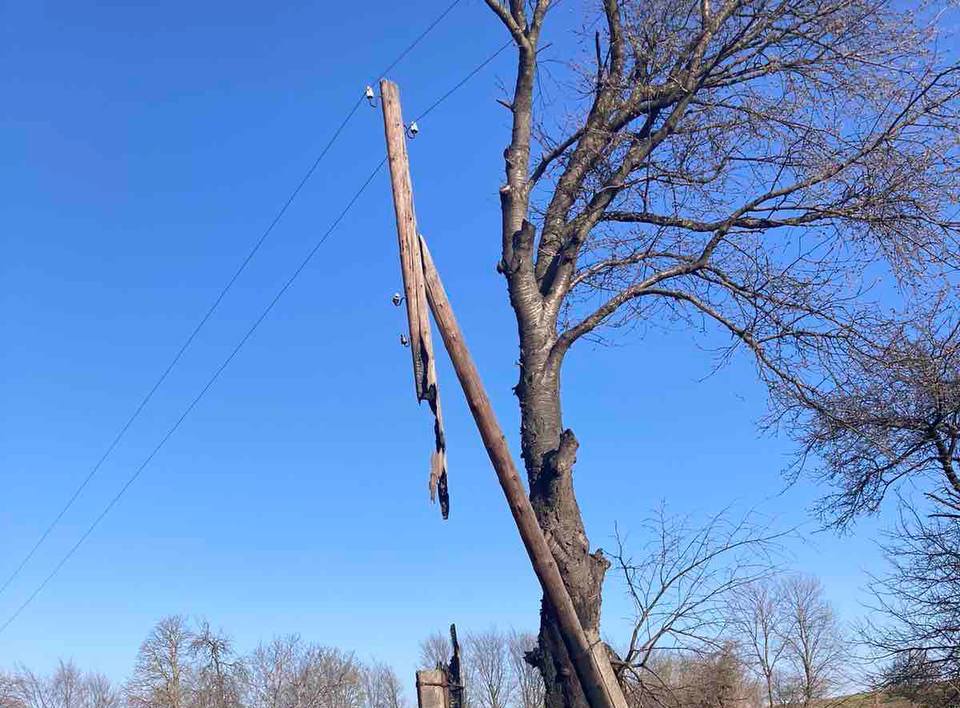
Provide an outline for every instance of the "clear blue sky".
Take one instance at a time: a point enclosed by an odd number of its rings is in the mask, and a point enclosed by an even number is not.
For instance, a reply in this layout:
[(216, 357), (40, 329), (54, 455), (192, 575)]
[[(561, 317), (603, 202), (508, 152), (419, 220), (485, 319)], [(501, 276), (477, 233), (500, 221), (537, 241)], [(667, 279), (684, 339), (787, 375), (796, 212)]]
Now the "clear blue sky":
[[(446, 0), (358, 3), (336, 13), (322, 2), (7, 3), (0, 10), (0, 322), (0, 576), (14, 567), (91, 466), (267, 224), (363, 87), (446, 5)], [(440, 370), (450, 447), (452, 519), (444, 524), (425, 496), (431, 420), (413, 401), (408, 352), (397, 344), (403, 315), (388, 302), (400, 282), (388, 182), (383, 173), (185, 424), (62, 572), (0, 639), (0, 668), (20, 662), (45, 670), (61, 655), (117, 678), (126, 675), (143, 635), (164, 614), (204, 615), (233, 634), (241, 651), (277, 633), (291, 632), (389, 661), (408, 678), (421, 636), (444, 625), (535, 627), (539, 592), (445, 357)], [(664, 498), (676, 512), (711, 513), (724, 506), (759, 507), (788, 525), (804, 522), (817, 490), (807, 481), (779, 495), (790, 446), (756, 431), (765, 398), (743, 359), (712, 377), (703, 339), (654, 332), (607, 349), (584, 343), (566, 365), (566, 416), (582, 442), (576, 481), (593, 544), (608, 547), (615, 521), (628, 530)], [(502, 421), (515, 441), (516, 336), (497, 262), (501, 154), (507, 138), (507, 113), (493, 101), (511, 74), (507, 52), (427, 118), (411, 150), (419, 217)], [(379, 111), (364, 107), (158, 396), (40, 552), (0, 600), (0, 621), (16, 608), (77, 538), (189, 401), (384, 151)], [(504, 41), (501, 29), (478, 0), (465, 0), (395, 72), (408, 115), (420, 111)], [(880, 567), (869, 521), (845, 539), (823, 534), (795, 547), (797, 567), (819, 575), (845, 619), (857, 615), (864, 568)], [(628, 609), (613, 586), (606, 602), (607, 633), (617, 637)], [(576, 2), (558, 10), (558, 23), (571, 22)]]

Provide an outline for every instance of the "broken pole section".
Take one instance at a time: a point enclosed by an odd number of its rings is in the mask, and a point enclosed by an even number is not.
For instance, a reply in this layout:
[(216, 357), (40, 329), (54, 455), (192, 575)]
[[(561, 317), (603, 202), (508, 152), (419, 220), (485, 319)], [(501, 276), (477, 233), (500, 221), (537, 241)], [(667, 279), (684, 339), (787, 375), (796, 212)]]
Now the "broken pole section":
[(439, 661), (435, 669), (427, 670), (420, 670), (416, 672), (416, 684), (419, 708), (464, 708), (465, 704), (464, 687), (461, 670), (461, 655), (455, 627), (452, 623), (450, 627), (452, 654), (449, 662)]
[[(476, 423), (545, 597), (558, 621), (565, 645), (575, 667), (580, 684), (592, 708), (626, 708), (627, 704), (613, 671), (605, 646), (598, 637), (588, 640), (520, 478), (503, 434), (458, 325), (424, 240), (417, 235), (403, 121), (397, 85), (384, 79), (380, 83), (390, 170), (401, 251), (401, 261), (406, 286), (409, 268), (420, 273), (410, 273), (411, 280), (423, 284), (428, 302)], [(418, 323), (423, 320), (418, 311), (415, 315)]]
[(427, 399), (434, 416), (434, 431), (435, 445), (430, 460), (429, 488), (431, 500), (439, 499), (442, 517), (447, 520), (449, 513), (449, 502), (445, 435), (435, 368), (430, 323), (419, 250), (419, 240), (412, 196), (412, 186), (406, 149), (405, 133), (396, 86), (384, 80), (381, 84), (381, 89), (389, 167), (397, 227), (403, 285), (409, 329), (409, 345), (412, 353), (415, 388), (418, 403)]
[(432, 670), (420, 670), (416, 672), (416, 688), (419, 708), (450, 708), (449, 688), (447, 684), (446, 674), (441, 668)]

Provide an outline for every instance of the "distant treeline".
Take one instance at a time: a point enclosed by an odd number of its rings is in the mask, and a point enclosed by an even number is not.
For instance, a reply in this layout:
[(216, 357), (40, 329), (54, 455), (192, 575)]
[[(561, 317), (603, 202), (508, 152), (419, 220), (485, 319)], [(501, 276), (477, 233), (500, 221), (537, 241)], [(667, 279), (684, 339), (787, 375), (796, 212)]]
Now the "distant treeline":
[(350, 652), (306, 642), (296, 635), (283, 636), (259, 645), (249, 656), (238, 655), (230, 638), (203, 620), (192, 623), (180, 615), (161, 619), (141, 645), (130, 678), (116, 685), (101, 674), (83, 672), (72, 662), (63, 662), (50, 674), (42, 675), (22, 666), (9, 673), (0, 673), (0, 708), (403, 708), (408, 705), (399, 679), (390, 666), (379, 662), (361, 662)]

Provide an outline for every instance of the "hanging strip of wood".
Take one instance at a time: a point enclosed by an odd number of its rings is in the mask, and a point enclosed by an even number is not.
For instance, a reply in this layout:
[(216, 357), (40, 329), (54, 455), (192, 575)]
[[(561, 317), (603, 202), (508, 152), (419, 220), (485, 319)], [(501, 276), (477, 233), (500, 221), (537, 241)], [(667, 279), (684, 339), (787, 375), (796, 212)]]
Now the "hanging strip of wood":
[(430, 459), (429, 490), (431, 500), (439, 502), (443, 519), (449, 518), (449, 499), (445, 437), (434, 360), (429, 309), (424, 285), (421, 249), (414, 208), (404, 126), (397, 85), (384, 79), (380, 82), (389, 167), (397, 227), (400, 258), (409, 331), (409, 344), (412, 354), (415, 391), (418, 402), (427, 401), (433, 413), (435, 446)]

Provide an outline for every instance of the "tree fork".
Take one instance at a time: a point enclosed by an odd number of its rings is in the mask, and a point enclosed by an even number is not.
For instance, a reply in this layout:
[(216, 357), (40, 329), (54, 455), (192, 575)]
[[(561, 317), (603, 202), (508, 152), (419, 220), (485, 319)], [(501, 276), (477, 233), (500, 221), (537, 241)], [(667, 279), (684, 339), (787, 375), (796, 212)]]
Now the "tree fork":
[[(536, 575), (557, 620), (564, 644), (573, 662), (582, 690), (593, 708), (627, 708), (627, 703), (615, 676), (603, 643), (588, 640), (544, 534), (538, 522), (509, 450), (505, 436), (496, 418), (425, 242), (422, 236), (414, 242), (401, 237), (401, 247), (411, 247), (420, 252), (412, 254), (421, 264), (428, 303), (505, 496)], [(397, 85), (385, 79), (380, 82), (387, 147), (394, 199), (404, 203), (395, 205), (396, 212), (413, 214), (413, 199), (405, 142), (405, 132)], [(398, 229), (409, 228), (398, 221)]]

